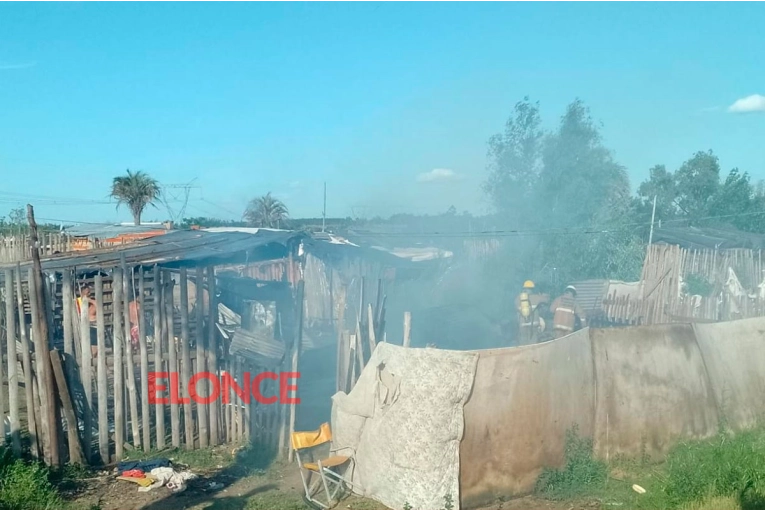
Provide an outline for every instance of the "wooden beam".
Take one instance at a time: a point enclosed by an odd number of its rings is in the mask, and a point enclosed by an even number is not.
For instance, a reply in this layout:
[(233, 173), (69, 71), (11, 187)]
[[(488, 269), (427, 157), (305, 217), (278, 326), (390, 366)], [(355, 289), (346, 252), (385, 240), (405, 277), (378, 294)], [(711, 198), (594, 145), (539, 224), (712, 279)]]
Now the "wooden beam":
[(69, 446), (69, 462), (73, 464), (83, 464), (84, 457), (78, 434), (79, 429), (75, 411), (62, 365), (60, 354), (55, 348), (50, 353), (53, 374), (56, 380), (56, 384), (64, 412), (64, 416), (66, 420)]
[(53, 376), (49, 356), (49, 330), (46, 304), (44, 298), (43, 275), (41, 267), (37, 229), (33, 207), (28, 203), (27, 208), (27, 215), (31, 233), (33, 268), (30, 275), (30, 290), (34, 289), (34, 299), (32, 299), (32, 292), (30, 292), (30, 300), (33, 313), (33, 325), (37, 325), (37, 335), (35, 335), (35, 350), (39, 353), (38, 362), (38, 378), (41, 383), (40, 395), (43, 408), (43, 420), (44, 434), (48, 436), (48, 464), (55, 466), (60, 465), (56, 404), (53, 398), (54, 392)]
[(403, 346), (409, 348), (410, 347), (411, 337), (411, 312), (406, 311), (408, 312), (404, 312), (404, 325)]

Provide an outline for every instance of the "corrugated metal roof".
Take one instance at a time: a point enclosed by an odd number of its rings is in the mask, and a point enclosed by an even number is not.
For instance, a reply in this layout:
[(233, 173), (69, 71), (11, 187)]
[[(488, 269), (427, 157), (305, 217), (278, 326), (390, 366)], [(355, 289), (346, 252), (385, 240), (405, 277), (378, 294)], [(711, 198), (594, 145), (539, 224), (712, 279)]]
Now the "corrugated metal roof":
[(117, 224), (83, 224), (65, 228), (64, 233), (77, 237), (86, 237), (105, 238), (116, 237), (123, 234), (142, 233), (159, 230), (163, 228), (162, 224), (127, 225)]
[(588, 318), (604, 313), (602, 303), (607, 293), (609, 285), (609, 280), (601, 279), (579, 281), (572, 284), (576, 289), (577, 293), (576, 300)]
[[(122, 255), (128, 265), (150, 265), (157, 264), (164, 267), (178, 267), (200, 263), (215, 264), (235, 260), (254, 261), (285, 257), (288, 253), (288, 246), (291, 242), (299, 240), (303, 235), (297, 232), (261, 230), (256, 234), (233, 232), (215, 233), (196, 230), (172, 231), (167, 234), (135, 242), (127, 245), (89, 251), (61, 254), (42, 259), (42, 268), (46, 271), (53, 271), (71, 267), (99, 269), (119, 266)], [(32, 263), (28, 261), (21, 265), (27, 267)], [(14, 267), (6, 263), (0, 267)]]

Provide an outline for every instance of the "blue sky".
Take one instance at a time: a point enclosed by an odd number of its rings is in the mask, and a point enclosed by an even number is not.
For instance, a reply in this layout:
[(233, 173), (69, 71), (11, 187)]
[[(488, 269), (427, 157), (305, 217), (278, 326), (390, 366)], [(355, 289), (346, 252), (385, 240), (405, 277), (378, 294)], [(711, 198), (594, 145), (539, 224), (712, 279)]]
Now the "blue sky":
[[(714, 149), (726, 171), (735, 166), (765, 180), (765, 111), (737, 115), (726, 110), (737, 100), (765, 92), (761, 28), (765, 5), (750, 3), (433, 3), (6, 3), (0, 7), (0, 213), (31, 200), (40, 218), (99, 222), (130, 219), (128, 213), (106, 202), (111, 178), (127, 169), (145, 170), (165, 184), (194, 183), (186, 215), (238, 217), (249, 198), (271, 191), (284, 200), (294, 216), (320, 216), (322, 207), (322, 182), (328, 182), (328, 216), (444, 211), (450, 205), (480, 213), (487, 207), (479, 188), (486, 175), (486, 140), (502, 128), (515, 103), (525, 95), (541, 102), (545, 126), (553, 128), (569, 102), (578, 96), (589, 106), (617, 160), (628, 168), (635, 188), (654, 163), (675, 167), (698, 150)], [(166, 219), (168, 212), (162, 207), (147, 212), (144, 220)], [(765, 110), (765, 98), (749, 99), (748, 109)]]

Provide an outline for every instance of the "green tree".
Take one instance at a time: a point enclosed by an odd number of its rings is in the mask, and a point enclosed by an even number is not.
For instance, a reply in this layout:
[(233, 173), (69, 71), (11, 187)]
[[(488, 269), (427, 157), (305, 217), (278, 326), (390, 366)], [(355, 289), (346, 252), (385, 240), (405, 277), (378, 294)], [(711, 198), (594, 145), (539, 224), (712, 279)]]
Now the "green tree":
[(696, 219), (707, 216), (712, 212), (710, 207), (714, 195), (718, 192), (720, 184), (720, 166), (718, 158), (710, 151), (705, 152), (699, 151), (690, 159), (683, 163), (675, 173), (675, 186), (677, 194), (677, 206), (688, 219)]
[(668, 220), (676, 217), (678, 213), (677, 200), (677, 191), (674, 174), (666, 169), (666, 165), (656, 165), (649, 170), (649, 179), (640, 184), (637, 193), (638, 197), (636, 207), (639, 217), (643, 221), (650, 221), (653, 207), (653, 202), (655, 196), (656, 198), (656, 220)]
[(265, 195), (252, 199), (249, 203), (243, 215), (245, 220), (251, 225), (264, 228), (280, 228), (288, 220), (289, 216), (288, 210), (285, 204), (278, 199), (272, 196), (270, 192)]
[(599, 130), (588, 109), (579, 99), (568, 106), (557, 131), (546, 137), (537, 192), (540, 216), (544, 219), (540, 258), (555, 269), (560, 284), (576, 279), (609, 277), (631, 279), (639, 277), (639, 269), (644, 251), (636, 230), (629, 226), (632, 201), (628, 177), (625, 168), (617, 163), (610, 152), (603, 144)]
[(517, 225), (529, 216), (530, 202), (533, 198), (535, 188), (539, 178), (543, 137), (540, 115), (539, 102), (532, 103), (527, 96), (515, 105), (513, 115), (506, 122), (504, 132), (493, 136), (488, 140), (489, 176), (484, 188), (494, 206), (503, 216), (505, 220)]
[(117, 207), (123, 204), (127, 205), (133, 217), (135, 225), (140, 225), (142, 213), (147, 205), (153, 205), (160, 198), (160, 188), (158, 182), (143, 172), (139, 171), (134, 173), (127, 169), (126, 175), (114, 177), (111, 190), (111, 196), (117, 199)]

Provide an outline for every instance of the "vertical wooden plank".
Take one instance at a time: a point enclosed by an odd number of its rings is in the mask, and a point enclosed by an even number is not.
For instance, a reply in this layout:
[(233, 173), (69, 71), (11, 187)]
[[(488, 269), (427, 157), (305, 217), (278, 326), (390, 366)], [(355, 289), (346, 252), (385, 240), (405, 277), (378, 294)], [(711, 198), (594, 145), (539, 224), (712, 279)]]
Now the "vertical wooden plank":
[(121, 461), (124, 455), (125, 431), (124, 398), (124, 366), (121, 346), (124, 344), (123, 282), (124, 276), (121, 268), (115, 268), (113, 272), (113, 305), (114, 363), (114, 416), (115, 438), (115, 452), (116, 460)]
[[(232, 395), (232, 401), (234, 405), (234, 418), (232, 424), (234, 441), (238, 443), (241, 439), (242, 429), (242, 403), (237, 395)], [(241, 364), (238, 356), (234, 356), (232, 361), (233, 367), (233, 375), (239, 386), (241, 387), (243, 383), (241, 378), (240, 369)]]
[[(218, 314), (218, 307), (216, 297), (216, 286), (214, 266), (207, 267), (207, 278), (209, 305), (210, 307), (208, 325), (208, 369), (217, 378), (219, 373), (217, 353), (218, 351), (216, 326)], [(212, 446), (219, 444), (219, 426), (218, 399), (214, 399), (209, 406), (209, 425), (210, 439), (209, 444)]]
[[(162, 274), (157, 265), (154, 265), (154, 295), (153, 310), (154, 332), (154, 370), (156, 373), (163, 372), (162, 352), (163, 350), (163, 339), (165, 335), (165, 322), (163, 317), (164, 301), (164, 288)], [(158, 450), (164, 449), (166, 433), (164, 418), (164, 404), (159, 403), (164, 397), (164, 391), (157, 391), (157, 397), (158, 403), (155, 404), (155, 423), (156, 445)]]
[[(48, 357), (48, 343), (47, 338), (43, 337), (43, 331), (47, 325), (47, 319), (40, 314), (40, 305), (39, 296), (41, 288), (35, 280), (35, 269), (30, 269), (28, 273), (29, 291), (29, 297), (32, 320), (32, 333), (34, 346), (35, 364), (35, 372), (39, 387), (38, 391), (40, 402), (40, 419), (43, 455), (46, 464), (54, 466), (54, 454), (58, 456), (58, 448), (53, 448), (57, 438), (55, 423), (52, 419), (51, 413), (53, 392), (48, 390), (48, 386), (45, 376), (46, 354)], [(49, 365), (49, 356), (47, 362)]]
[[(174, 297), (173, 288), (174, 284), (170, 273), (166, 272), (166, 297), (165, 306), (167, 327), (169, 371), (172, 377), (178, 377), (178, 369), (177, 344), (175, 340), (174, 321)], [(170, 404), (171, 414), (171, 439), (173, 447), (177, 448), (180, 447), (180, 422), (179, 405), (177, 399), (171, 398)]]
[(25, 393), (27, 414), (27, 426), (30, 434), (31, 442), (31, 453), (34, 458), (39, 458), (40, 454), (40, 445), (41, 441), (39, 428), (36, 425), (36, 417), (39, 413), (34, 397), (33, 384), (34, 386), (30, 345), (29, 344), (24, 311), (22, 279), (23, 275), (19, 262), (17, 262), (15, 274), (16, 291), (21, 353), (24, 376)]
[(55, 378), (59, 396), (61, 400), (67, 425), (69, 448), (69, 462), (73, 464), (82, 464), (84, 459), (82, 449), (78, 435), (78, 424), (67, 381), (64, 372), (60, 355), (58, 350), (55, 349), (51, 351), (51, 358), (52, 370)]
[[(246, 390), (250, 395), (250, 403), (245, 403), (244, 412), (245, 412), (244, 431), (244, 437), (245, 441), (252, 441), (252, 423), (253, 415), (252, 408), (256, 403), (252, 397), (251, 392), (251, 385), (254, 374), (251, 373), (247, 364), (243, 364), (242, 368), (243, 372), (250, 373), (250, 385)], [(243, 379), (244, 381), (244, 374)]]
[[(293, 343), (291, 366), (291, 372), (297, 373), (300, 353), (302, 345), (303, 329), (305, 301), (304, 296), (305, 292), (304, 289), (305, 285), (304, 280), (301, 279), (298, 284), (298, 327), (295, 339)], [(296, 409), (296, 404), (291, 402), (289, 410), (289, 432), (288, 439), (295, 431)], [(292, 448), (288, 448), (288, 458), (289, 462), (293, 461), (294, 452)], [(298, 396), (294, 395), (295, 399)], [(371, 305), (370, 310), (371, 313)]]
[(68, 270), (64, 270), (62, 274), (62, 295), (63, 317), (64, 343), (64, 353), (74, 357), (74, 340), (73, 323), (72, 319), (74, 302), (72, 280), (72, 273)]
[(411, 335), (411, 312), (406, 311), (408, 312), (404, 312), (404, 328), (403, 347), (410, 347)]
[(97, 386), (98, 420), (99, 453), (103, 464), (110, 464), (109, 445), (108, 399), (108, 392), (106, 358), (105, 327), (104, 309), (103, 286), (103, 280), (101, 275), (97, 274), (94, 279), (97, 317)]
[[(229, 403), (226, 407), (225, 419), (226, 425), (226, 441), (229, 443), (233, 442), (234, 438), (234, 406), (237, 398), (231, 388), (229, 388), (228, 395)], [(232, 359), (232, 357), (227, 351), (225, 361), (226, 371), (228, 375), (235, 377)]]
[[(10, 429), (13, 451), (17, 457), (21, 455), (20, 420), (19, 414), (18, 391), (18, 368), (16, 342), (16, 318), (14, 298), (14, 280), (12, 270), (6, 269), (4, 274), (5, 278), (6, 331), (8, 369), (9, 407)], [(0, 378), (0, 387), (3, 381)]]
[(187, 270), (185, 267), (180, 269), (180, 303), (181, 325), (181, 350), (182, 354), (181, 363), (181, 379), (182, 396), (187, 403), (183, 404), (184, 418), (184, 432), (185, 446), (188, 451), (194, 448), (194, 428), (191, 403), (188, 384), (190, 380), (191, 376), (190, 337), (189, 321), (188, 282), (188, 277)]
[(124, 320), (123, 322), (125, 338), (122, 345), (125, 353), (125, 357), (127, 374), (127, 384), (130, 413), (130, 420), (133, 446), (137, 449), (141, 449), (140, 418), (138, 412), (138, 401), (135, 377), (135, 369), (133, 361), (133, 351), (131, 337), (130, 308), (131, 297), (133, 297), (133, 279), (131, 271), (128, 270), (123, 252), (121, 259), (121, 263), (123, 275)]
[(369, 304), (367, 309), (368, 315), (367, 319), (368, 335), (368, 339), (370, 351), (370, 358), (376, 347), (376, 341), (375, 324), (373, 308), (371, 304)]
[(148, 356), (148, 349), (146, 335), (145, 304), (145, 276), (143, 267), (139, 266), (139, 293), (137, 301), (138, 305), (138, 323), (139, 329), (141, 388), (141, 401), (142, 407), (141, 411), (142, 423), (142, 445), (145, 452), (150, 451), (151, 439), (150, 410), (148, 395), (148, 369), (149, 365)]
[[(196, 369), (198, 373), (202, 373), (206, 371), (205, 349), (205, 341), (203, 323), (204, 317), (203, 270), (200, 266), (196, 268), (196, 325), (195, 329), (196, 353)], [(205, 449), (208, 445), (208, 409), (206, 405), (197, 403), (197, 419), (198, 427), (199, 447)], [(198, 393), (202, 387), (205, 391), (204, 395), (209, 395), (206, 379), (204, 383), (198, 384), (197, 389)]]

